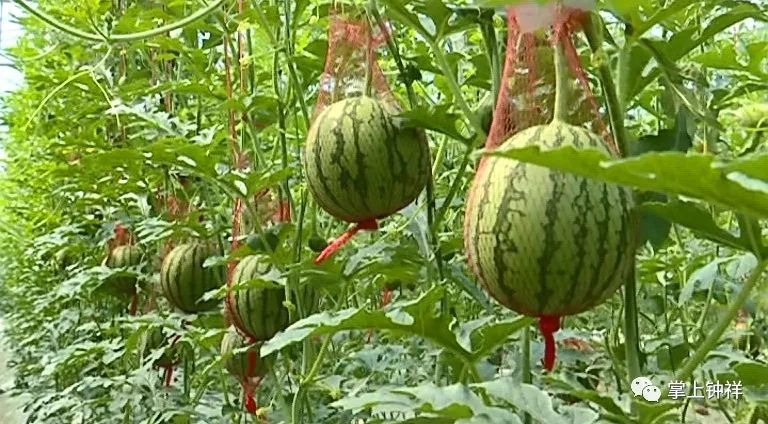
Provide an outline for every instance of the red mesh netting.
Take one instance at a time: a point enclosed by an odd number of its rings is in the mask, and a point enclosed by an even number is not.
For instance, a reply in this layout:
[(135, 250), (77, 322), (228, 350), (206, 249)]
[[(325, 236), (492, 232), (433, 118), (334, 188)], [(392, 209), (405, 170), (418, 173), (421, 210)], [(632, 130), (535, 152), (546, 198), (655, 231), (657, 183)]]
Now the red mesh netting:
[(494, 117), (485, 148), (496, 148), (512, 135), (531, 126), (547, 124), (553, 119), (555, 95), (555, 76), (554, 61), (555, 47), (559, 42), (566, 54), (573, 83), (567, 89), (573, 106), (568, 115), (568, 122), (575, 125), (588, 125), (592, 131), (603, 136), (607, 147), (617, 153), (615, 144), (602, 117), (598, 103), (590, 87), (587, 74), (583, 67), (574, 43), (575, 36), (588, 17), (588, 12), (575, 8), (566, 8), (549, 5), (527, 5), (508, 7), (508, 39), (501, 88), (494, 113)]
[[(335, 11), (332, 13), (328, 36), (329, 43), (324, 71), (321, 76), (318, 100), (312, 120), (329, 105), (347, 98), (366, 95), (377, 99), (393, 113), (399, 113), (403, 108), (392, 92), (385, 76), (377, 60), (377, 51), (391, 34), (391, 29), (384, 22), (373, 29), (367, 20), (344, 16)], [(314, 261), (317, 265), (328, 259), (346, 244), (361, 230), (372, 231), (378, 229), (378, 224), (374, 218), (363, 222), (359, 222), (331, 243)]]
[[(367, 94), (378, 99), (397, 112), (401, 109), (400, 104), (392, 92), (380, 66), (377, 61), (376, 50), (390, 37), (391, 31), (385, 24), (373, 30), (367, 20), (343, 16), (336, 11), (332, 13), (328, 36), (328, 47), (324, 70), (320, 78), (320, 85), (318, 99), (312, 120), (327, 106), (343, 99)], [(366, 94), (367, 83), (370, 76), (371, 92)]]
[[(500, 91), (495, 108), (493, 121), (485, 147), (491, 149), (498, 147), (513, 135), (529, 127), (548, 124), (554, 117), (556, 88), (567, 90), (570, 108), (567, 112), (566, 121), (573, 125), (584, 125), (602, 137), (607, 147), (614, 153), (619, 153), (614, 141), (603, 118), (597, 101), (590, 87), (587, 74), (583, 67), (574, 43), (576, 35), (589, 20), (589, 12), (576, 8), (548, 5), (525, 4), (507, 8), (508, 40)], [(539, 327), (545, 342), (544, 368), (550, 372), (554, 367), (556, 352), (554, 333), (560, 329), (560, 316), (540, 316)], [(570, 79), (566, 87), (556, 87), (555, 56), (557, 47), (562, 48), (567, 60)], [(481, 159), (477, 172), (481, 173), (486, 160)]]

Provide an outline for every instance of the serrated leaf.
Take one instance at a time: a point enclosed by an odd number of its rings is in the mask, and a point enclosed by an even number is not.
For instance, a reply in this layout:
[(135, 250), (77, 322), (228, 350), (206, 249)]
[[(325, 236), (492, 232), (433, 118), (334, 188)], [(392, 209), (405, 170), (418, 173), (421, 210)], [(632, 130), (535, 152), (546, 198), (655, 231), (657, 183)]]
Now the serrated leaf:
[(613, 160), (603, 153), (594, 149), (578, 149), (572, 146), (543, 151), (537, 146), (519, 148), (501, 149), (486, 154), (494, 156), (506, 157), (563, 171), (602, 181), (624, 185), (647, 191), (655, 191), (695, 198), (716, 204), (759, 217), (768, 217), (768, 153), (752, 155), (742, 159), (727, 161), (717, 159), (709, 155), (672, 152), (649, 153), (627, 159)]
[(394, 332), (420, 336), (469, 361), (471, 355), (457, 342), (455, 334), (450, 330), (451, 316), (438, 315), (436, 306), (443, 295), (443, 290), (436, 287), (423, 294), (417, 300), (396, 302), (383, 310), (369, 310), (365, 308), (351, 308), (336, 312), (324, 312), (313, 315), (295, 323), (269, 340), (261, 349), (262, 356), (267, 356), (288, 346), (312, 336), (327, 335), (350, 330), (389, 330)]

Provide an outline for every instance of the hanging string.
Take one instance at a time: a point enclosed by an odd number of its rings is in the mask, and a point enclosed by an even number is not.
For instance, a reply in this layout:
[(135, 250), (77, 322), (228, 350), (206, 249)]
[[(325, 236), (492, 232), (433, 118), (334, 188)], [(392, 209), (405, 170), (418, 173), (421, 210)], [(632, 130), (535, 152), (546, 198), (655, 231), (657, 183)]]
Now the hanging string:
[[(259, 360), (258, 354), (255, 348), (250, 348), (247, 353), (247, 367), (245, 375), (242, 379), (241, 383), (244, 393), (244, 403), (246, 411), (253, 415), (255, 415), (258, 409), (258, 404), (255, 397), (255, 391), (261, 380), (261, 376), (254, 376)], [(255, 345), (258, 341), (253, 338), (249, 337), (246, 339), (251, 346)], [(255, 383), (251, 380), (257, 379)]]
[(361, 230), (374, 231), (378, 229), (378, 225), (375, 219), (370, 219), (358, 223), (344, 233), (327, 246), (316, 258), (314, 261), (315, 264), (320, 264), (328, 259), (332, 256), (345, 245)]
[(560, 316), (541, 316), (539, 319), (539, 328), (545, 341), (545, 350), (543, 363), (544, 369), (550, 372), (554, 369), (556, 358), (556, 343), (553, 335), (560, 329)]

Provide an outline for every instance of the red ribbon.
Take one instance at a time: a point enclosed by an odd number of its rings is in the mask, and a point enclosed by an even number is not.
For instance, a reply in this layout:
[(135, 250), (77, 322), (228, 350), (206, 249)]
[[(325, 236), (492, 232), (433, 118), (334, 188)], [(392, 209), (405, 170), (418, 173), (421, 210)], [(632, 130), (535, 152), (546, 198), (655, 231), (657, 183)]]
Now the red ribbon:
[(560, 329), (560, 316), (541, 316), (539, 319), (539, 327), (544, 339), (545, 344), (544, 363), (544, 367), (549, 373), (553, 370), (556, 358), (556, 343), (554, 337), (554, 333)]
[(326, 247), (317, 257), (314, 261), (315, 264), (319, 264), (330, 258), (332, 256), (352, 239), (359, 231), (364, 230), (373, 231), (378, 229), (378, 225), (375, 219), (368, 219), (355, 224), (355, 226), (348, 230)]
[[(258, 409), (258, 404), (255, 398), (255, 391), (261, 380), (260, 376), (254, 376), (258, 363), (259, 358), (255, 348), (248, 351), (248, 361), (246, 373), (241, 382), (244, 392), (244, 404), (246, 411), (252, 415), (255, 415)], [(248, 341), (252, 345), (256, 343), (255, 339), (249, 337)], [(252, 383), (252, 379), (257, 378), (256, 383)]]
[[(165, 387), (170, 387), (173, 379), (174, 367), (173, 362), (171, 359), (171, 364), (166, 367), (165, 368)], [(171, 347), (173, 347), (177, 344), (181, 337), (180, 335), (177, 335), (171, 343)]]
[(165, 368), (165, 387), (170, 387), (172, 382), (174, 369), (173, 365), (170, 365)]

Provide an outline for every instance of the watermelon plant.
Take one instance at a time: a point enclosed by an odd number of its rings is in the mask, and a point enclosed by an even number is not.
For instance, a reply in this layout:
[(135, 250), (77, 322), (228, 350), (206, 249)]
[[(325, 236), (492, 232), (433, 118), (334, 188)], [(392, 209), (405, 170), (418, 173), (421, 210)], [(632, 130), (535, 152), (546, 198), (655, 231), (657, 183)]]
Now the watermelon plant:
[[(17, 0), (0, 3), (0, 362), (0, 423), (345, 423), (759, 423), (768, 420), (768, 354), (765, 348), (768, 187), (766, 137), (768, 4), (761, 0), (538, 1), (282, 1)], [(564, 31), (572, 43), (564, 58), (551, 47)], [(637, 395), (632, 381), (652, 383), (659, 397)]]

